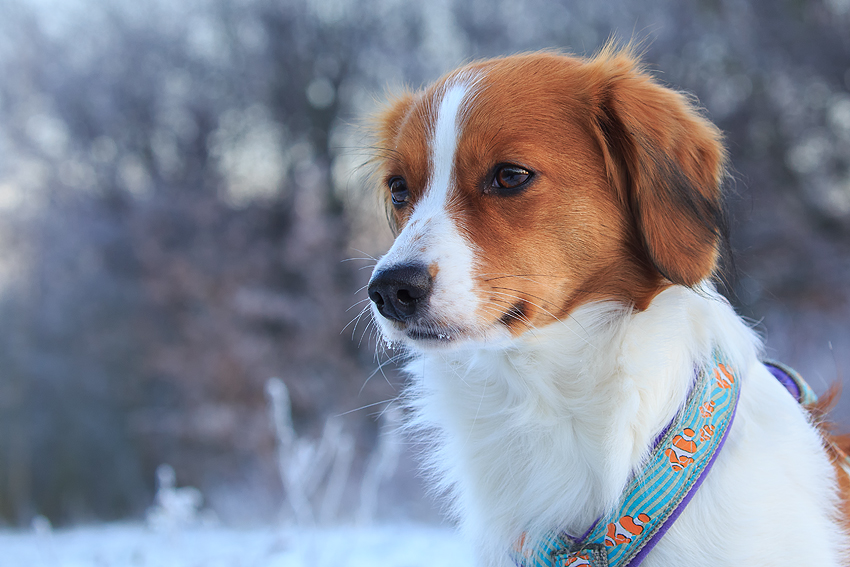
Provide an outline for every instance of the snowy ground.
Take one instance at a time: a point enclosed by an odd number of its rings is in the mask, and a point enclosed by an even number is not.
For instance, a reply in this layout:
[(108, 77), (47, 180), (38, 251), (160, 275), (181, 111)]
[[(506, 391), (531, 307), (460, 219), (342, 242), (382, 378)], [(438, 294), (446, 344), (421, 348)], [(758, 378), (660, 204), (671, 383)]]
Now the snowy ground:
[(450, 528), (415, 525), (402, 525), (361, 528), (338, 528), (307, 530), (272, 528), (239, 529), (220, 527), (195, 527), (169, 531), (155, 531), (142, 524), (108, 524), (68, 529), (22, 531), (0, 530), (0, 567), (343, 567), (470, 567), (473, 563), (471, 551)]

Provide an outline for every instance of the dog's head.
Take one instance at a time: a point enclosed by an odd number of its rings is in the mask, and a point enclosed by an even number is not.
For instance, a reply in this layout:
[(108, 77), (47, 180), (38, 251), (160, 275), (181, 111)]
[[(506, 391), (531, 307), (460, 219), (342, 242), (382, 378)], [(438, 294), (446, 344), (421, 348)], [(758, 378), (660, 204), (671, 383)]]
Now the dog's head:
[(527, 54), (474, 63), (452, 72), (423, 91), (399, 96), (377, 117), (377, 171), (392, 218), (400, 231), (393, 246), (377, 264), (368, 287), (373, 309), (385, 337), (424, 349), (507, 339), (560, 320), (581, 304), (597, 300), (616, 300), (643, 310), (663, 288), (673, 284), (692, 286), (711, 276), (717, 264), (723, 229), (720, 186), (726, 160), (720, 133), (684, 95), (658, 85), (627, 51), (608, 49), (590, 60), (548, 53)]

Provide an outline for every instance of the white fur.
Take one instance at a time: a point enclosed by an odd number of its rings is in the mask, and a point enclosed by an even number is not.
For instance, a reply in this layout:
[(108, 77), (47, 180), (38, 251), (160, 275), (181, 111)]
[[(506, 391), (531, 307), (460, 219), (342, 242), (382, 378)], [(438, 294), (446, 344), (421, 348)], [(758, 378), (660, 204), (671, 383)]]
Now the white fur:
[[(450, 81), (441, 95), (431, 138), (431, 173), (426, 195), (417, 203), (397, 241), (375, 269), (413, 262), (439, 266), (429, 303), (434, 322), (465, 339), (451, 341), (452, 349), (418, 352), (408, 366), (413, 382), (407, 395), (415, 417), (411, 425), (432, 441), (426, 459), (437, 489), (447, 490), (460, 525), (477, 545), (481, 566), (511, 566), (506, 552), (523, 531), (533, 537), (559, 529), (579, 535), (617, 501), (631, 474), (639, 469), (654, 440), (685, 400), (694, 372), (708, 360), (716, 344), (743, 379), (737, 415), (717, 461), (692, 501), (642, 564), (646, 567), (666, 565), (711, 566), (836, 566), (845, 562), (845, 537), (836, 522), (837, 490), (833, 471), (820, 436), (796, 402), (759, 362), (761, 343), (709, 283), (696, 290), (674, 286), (659, 294), (642, 313), (617, 303), (591, 303), (576, 309), (568, 318), (512, 339), (502, 324), (476, 329), (475, 314), (482, 306), (474, 288), (476, 251), (448, 213), (454, 180), (455, 154), (461, 131), (465, 101), (475, 95), (472, 81)], [(405, 341), (405, 333), (379, 315), (373, 305), (373, 313), (387, 341)]]
[[(439, 267), (439, 278), (435, 279), (429, 302), (431, 311), (439, 314), (439, 326), (447, 335), (464, 336), (473, 335), (477, 338), (493, 340), (510, 336), (504, 327), (494, 327), (483, 332), (476, 327), (477, 321), (476, 314), (480, 307), (480, 299), (474, 291), (473, 274), (476, 267), (474, 245), (465, 238), (449, 213), (454, 185), (454, 169), (455, 155), (464, 117), (464, 105), (476, 95), (476, 77), (461, 75), (445, 85), (440, 96), (434, 96), (439, 105), (433, 110), (436, 118), (429, 140), (431, 172), (428, 185), (423, 196), (415, 205), (405, 226), (386, 255), (381, 258), (374, 270), (375, 275), (389, 266), (414, 263)], [(387, 341), (395, 342), (404, 340), (405, 334), (379, 315), (374, 303), (371, 310)]]
[(416, 412), (414, 426), (430, 435), (434, 449), (425, 456), (438, 486), (449, 489), (463, 530), (477, 543), (481, 565), (510, 565), (505, 550), (524, 530), (537, 535), (558, 528), (578, 535), (616, 502), (632, 471), (638, 468), (657, 434), (670, 421), (687, 394), (695, 367), (705, 363), (717, 343), (742, 376), (742, 392), (735, 420), (719, 459), (692, 501), (642, 565), (649, 567), (664, 565), (714, 566), (721, 565), (840, 565), (844, 536), (833, 520), (836, 495), (833, 472), (818, 435), (794, 400), (758, 361), (760, 342), (723, 299), (706, 284), (699, 292), (676, 286), (660, 294), (645, 311), (636, 313), (616, 304), (595, 303), (580, 308), (567, 320), (524, 335), (508, 348), (468, 347), (445, 353), (427, 353), (417, 356), (407, 368), (414, 380), (409, 399)]

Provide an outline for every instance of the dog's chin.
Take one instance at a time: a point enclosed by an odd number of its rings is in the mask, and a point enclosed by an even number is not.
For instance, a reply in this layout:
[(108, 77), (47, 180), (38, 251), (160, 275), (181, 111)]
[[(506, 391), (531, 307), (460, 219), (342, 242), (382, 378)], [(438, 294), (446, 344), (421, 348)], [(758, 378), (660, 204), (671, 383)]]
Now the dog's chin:
[(380, 325), (382, 337), (385, 342), (391, 345), (403, 347), (415, 352), (430, 352), (455, 350), (464, 346), (470, 346), (478, 342), (472, 338), (471, 332), (455, 328), (405, 326), (381, 321)]
[(376, 318), (384, 341), (390, 345), (398, 345), (416, 352), (433, 352), (459, 350), (466, 348), (479, 348), (496, 347), (511, 339), (510, 333), (501, 325), (495, 324), (479, 328), (430, 324), (405, 324), (389, 321), (377, 314)]

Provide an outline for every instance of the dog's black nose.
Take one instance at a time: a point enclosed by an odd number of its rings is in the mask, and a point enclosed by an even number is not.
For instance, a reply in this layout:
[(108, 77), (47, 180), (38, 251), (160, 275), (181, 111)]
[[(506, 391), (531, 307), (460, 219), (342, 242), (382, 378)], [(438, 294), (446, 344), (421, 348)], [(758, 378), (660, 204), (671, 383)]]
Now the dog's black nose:
[(398, 266), (383, 270), (374, 275), (368, 287), (369, 298), (374, 302), (379, 312), (386, 318), (400, 322), (410, 318), (420, 309), (431, 290), (432, 284), (432, 278), (426, 266), (419, 264)]

